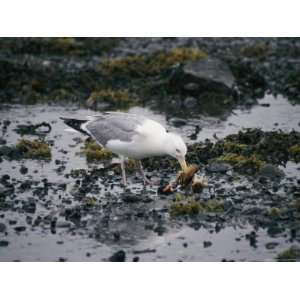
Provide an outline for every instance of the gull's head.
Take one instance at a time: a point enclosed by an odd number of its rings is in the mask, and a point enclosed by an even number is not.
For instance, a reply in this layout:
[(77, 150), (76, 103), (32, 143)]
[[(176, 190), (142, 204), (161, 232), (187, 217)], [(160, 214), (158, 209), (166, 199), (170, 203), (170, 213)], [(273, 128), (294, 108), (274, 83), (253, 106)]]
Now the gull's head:
[(167, 154), (177, 159), (183, 171), (187, 168), (187, 165), (185, 160), (185, 156), (187, 152), (187, 148), (185, 143), (182, 138), (178, 135), (173, 133), (167, 133), (167, 138), (164, 145)]

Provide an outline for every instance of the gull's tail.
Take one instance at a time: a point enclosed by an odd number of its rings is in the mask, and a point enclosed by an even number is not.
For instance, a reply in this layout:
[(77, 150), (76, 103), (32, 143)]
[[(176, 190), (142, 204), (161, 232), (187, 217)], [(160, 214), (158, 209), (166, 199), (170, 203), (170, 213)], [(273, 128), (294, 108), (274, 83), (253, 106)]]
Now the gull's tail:
[[(72, 130), (72, 131), (74, 130), (78, 132), (80, 132), (88, 136), (90, 136), (90, 134), (85, 130), (83, 125), (89, 121), (90, 120), (82, 120), (70, 118), (61, 117), (60, 119), (64, 121), (65, 124), (72, 128), (70, 131)], [(68, 129), (67, 130), (68, 132)]]

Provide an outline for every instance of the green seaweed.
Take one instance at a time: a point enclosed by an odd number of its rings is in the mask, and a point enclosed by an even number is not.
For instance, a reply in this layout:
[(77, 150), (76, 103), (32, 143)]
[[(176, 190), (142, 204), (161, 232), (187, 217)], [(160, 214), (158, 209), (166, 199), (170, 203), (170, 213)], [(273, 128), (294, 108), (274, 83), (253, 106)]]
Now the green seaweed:
[(204, 210), (208, 212), (223, 212), (224, 210), (224, 202), (221, 200), (215, 199), (211, 199), (207, 201), (204, 206)]
[(87, 139), (84, 144), (84, 147), (82, 147), (81, 152), (82, 153), (86, 155), (86, 158), (88, 162), (98, 161), (102, 160), (111, 159), (112, 157), (112, 153), (111, 151), (100, 146), (96, 141), (91, 139)]
[(121, 38), (92, 38), (58, 37), (39, 37), (37, 38), (18, 38), (17, 40), (14, 38), (8, 38), (2, 41), (0, 47), (2, 51), (9, 52), (16, 54), (24, 54), (43, 55), (47, 54), (81, 56), (88, 55), (92, 54), (99, 55), (112, 49), (117, 46)]
[(87, 207), (95, 207), (97, 203), (97, 198), (93, 197), (86, 197), (85, 196), (84, 201)]
[(136, 95), (134, 94), (129, 93), (128, 90), (119, 90), (105, 89), (104, 89), (92, 92), (86, 102), (87, 106), (97, 108), (98, 105), (102, 103), (108, 104), (111, 109), (114, 108), (120, 108), (125, 109), (135, 105), (138, 103), (138, 99)]
[(272, 218), (277, 218), (279, 217), (281, 213), (281, 209), (277, 207), (270, 207), (272, 208), (268, 208), (266, 212), (266, 215)]
[(233, 153), (237, 153), (239, 154), (246, 150), (247, 146), (246, 144), (241, 144), (228, 141), (225, 140), (224, 143), (224, 151)]
[(21, 156), (25, 158), (36, 159), (51, 159), (51, 150), (48, 144), (42, 141), (38, 140), (33, 140), (33, 141), (26, 139), (21, 139), (16, 143), (16, 148), (19, 152)]
[(293, 160), (296, 162), (299, 162), (300, 160), (300, 145), (296, 144), (288, 148), (288, 152)]
[(294, 262), (298, 260), (299, 258), (300, 250), (296, 247), (291, 246), (290, 248), (278, 254), (278, 256), (276, 258), (277, 261), (286, 262)]
[(116, 74), (128, 76), (141, 77), (157, 75), (159, 74), (173, 65), (179, 63), (184, 63), (189, 61), (193, 61), (206, 58), (207, 54), (200, 49), (192, 48), (174, 48), (168, 51), (160, 51), (148, 56), (131, 56), (122, 58), (112, 59), (107, 60), (101, 63), (99, 67), (102, 72), (107, 75), (114, 75)]
[(217, 158), (218, 161), (221, 161), (229, 163), (235, 167), (241, 169), (249, 169), (249, 168), (255, 171), (257, 171), (266, 163), (260, 159), (254, 154), (250, 155), (252, 156), (246, 157), (246, 156), (234, 153), (227, 153)]
[(240, 49), (241, 54), (247, 57), (252, 58), (262, 58), (267, 56), (270, 51), (270, 47), (264, 43), (258, 43), (253, 45), (244, 47)]
[(196, 215), (200, 213), (219, 213), (224, 211), (224, 202), (221, 200), (215, 199), (211, 199), (205, 202), (203, 201), (198, 201), (193, 197), (195, 196), (187, 196), (177, 193), (175, 196), (175, 202), (170, 205), (169, 210), (171, 216), (190, 215)]
[(172, 204), (171, 205), (169, 209), (171, 216), (188, 215), (197, 215), (201, 210), (201, 204), (198, 202), (194, 200), (190, 200), (190, 201), (185, 202), (187, 203), (176, 202)]

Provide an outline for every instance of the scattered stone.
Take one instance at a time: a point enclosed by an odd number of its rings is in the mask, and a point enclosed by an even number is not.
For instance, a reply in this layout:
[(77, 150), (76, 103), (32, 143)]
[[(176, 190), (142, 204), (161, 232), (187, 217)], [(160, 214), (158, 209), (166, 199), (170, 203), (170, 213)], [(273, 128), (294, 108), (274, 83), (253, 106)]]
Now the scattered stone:
[(212, 162), (206, 166), (206, 168), (209, 172), (218, 173), (226, 173), (227, 171), (232, 169), (232, 166), (230, 164), (219, 161), (214, 161)]
[(288, 249), (282, 252), (276, 257), (277, 261), (286, 262), (290, 262), (299, 261), (300, 259), (300, 249), (298, 246), (294, 245)]
[(111, 262), (125, 262), (126, 258), (126, 254), (124, 250), (120, 250), (116, 252), (109, 258), (110, 263)]
[(278, 242), (270, 242), (265, 245), (266, 249), (271, 250), (275, 249), (279, 244)]
[(192, 97), (188, 97), (184, 99), (183, 104), (186, 108), (195, 108), (198, 104), (198, 100), (196, 98)]
[(67, 260), (67, 258), (61, 257), (59, 257), (58, 261), (61, 262), (66, 262)]
[(24, 226), (17, 226), (13, 228), (15, 229), (14, 230), (19, 233), (20, 232), (22, 232), (26, 230), (26, 227)]
[(28, 168), (26, 168), (23, 164), (20, 169), (20, 173), (23, 175), (27, 174), (28, 172)]
[(266, 177), (272, 179), (279, 179), (283, 177), (284, 177), (284, 172), (278, 168), (278, 167), (271, 164), (266, 164), (260, 168), (258, 175), (259, 173), (259, 176)]
[(173, 117), (175, 118), (170, 119), (171, 124), (175, 127), (181, 127), (187, 124), (186, 120), (181, 118), (177, 118)]
[(30, 198), (26, 201), (28, 202), (24, 202), (22, 207), (25, 212), (33, 214), (34, 212), (35, 214), (36, 208), (36, 203), (34, 199), (30, 199)]
[(51, 132), (52, 128), (50, 124), (46, 122), (41, 122), (43, 123), (36, 124), (22, 125), (18, 125), (16, 129), (15, 130), (18, 134), (23, 135), (43, 135), (47, 134)]
[(254, 231), (250, 232), (251, 233), (245, 235), (245, 237), (248, 241), (249, 239), (250, 246), (254, 248), (257, 248), (257, 235), (255, 231)]
[(0, 247), (7, 247), (9, 245), (9, 241), (4, 240), (0, 240)]
[(206, 248), (210, 247), (211, 245), (212, 247), (212, 242), (210, 241), (204, 241), (203, 243), (203, 247)]
[[(184, 65), (181, 70), (173, 74), (175, 75), (171, 78), (172, 86), (180, 86), (184, 89), (186, 89), (187, 84), (194, 84), (192, 91), (190, 90), (188, 91), (199, 94), (201, 92), (213, 91), (215, 93), (224, 93), (230, 95), (233, 93), (232, 89), (235, 83), (235, 79), (228, 66), (223, 62), (218, 59), (212, 58), (203, 59), (189, 62)], [(198, 88), (196, 91), (196, 85)]]
[(141, 201), (141, 195), (139, 195), (129, 192), (124, 192), (121, 197), (122, 201), (124, 201), (126, 203), (136, 203)]
[(156, 251), (156, 249), (152, 249), (148, 248), (147, 249), (139, 250), (133, 250), (133, 254), (140, 254), (151, 253), (155, 253)]
[(6, 230), (6, 225), (4, 223), (0, 223), (0, 233), (7, 231)]
[[(188, 83), (184, 85), (183, 88), (185, 91), (192, 92), (198, 91), (200, 87), (199, 86), (197, 83)], [(191, 99), (196, 99), (192, 97), (191, 97)], [(189, 96), (187, 99), (190, 98)]]

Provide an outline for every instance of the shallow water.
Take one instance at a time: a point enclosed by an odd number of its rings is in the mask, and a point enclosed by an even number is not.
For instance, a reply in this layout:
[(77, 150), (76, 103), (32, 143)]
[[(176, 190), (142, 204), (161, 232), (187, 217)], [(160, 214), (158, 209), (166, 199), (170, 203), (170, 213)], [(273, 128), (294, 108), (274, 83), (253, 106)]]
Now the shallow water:
[[(291, 242), (288, 232), (272, 238), (264, 228), (254, 228), (252, 224), (236, 222), (218, 230), (212, 225), (195, 229), (189, 226), (189, 222), (167, 221), (166, 232), (161, 235), (145, 229), (146, 222), (127, 219), (123, 209), (130, 211), (142, 209), (154, 212), (165, 211), (168, 201), (157, 194), (155, 186), (144, 189), (138, 178), (133, 175), (129, 177), (130, 189), (135, 193), (147, 193), (154, 201), (148, 203), (123, 205), (120, 196), (124, 191), (120, 186), (120, 175), (109, 175), (113, 185), (101, 184), (105, 178), (98, 178), (99, 191), (96, 195), (102, 202), (112, 201), (117, 204), (108, 208), (113, 211), (109, 226), (122, 233), (121, 242), (112, 241), (110, 237), (106, 237), (105, 229), (99, 221), (107, 211), (102, 209), (86, 215), (81, 221), (85, 221), (86, 226), (77, 226), (71, 222), (64, 223), (59, 213), (64, 209), (79, 204), (75, 198), (70, 204), (61, 202), (65, 198), (71, 198), (78, 188), (74, 178), (64, 176), (74, 169), (86, 169), (101, 168), (103, 165), (87, 164), (85, 157), (78, 155), (82, 144), (78, 138), (82, 138), (81, 134), (65, 132), (65, 125), (59, 120), (60, 116), (80, 117), (95, 114), (94, 111), (74, 106), (41, 105), (29, 106), (20, 105), (0, 110), (0, 119), (12, 122), (3, 136), (9, 145), (14, 144), (20, 136), (13, 130), (18, 124), (46, 122), (51, 123), (52, 131), (46, 137), (46, 141), (52, 141), (52, 159), (49, 163), (31, 160), (13, 161), (2, 160), (0, 175), (8, 174), (15, 179), (15, 185), (18, 189), (21, 183), (27, 180), (35, 181), (35, 187), (42, 186), (41, 180), (45, 178), (53, 185), (44, 201), (37, 201), (37, 208), (34, 214), (21, 212), (17, 210), (1, 212), (0, 222), (7, 225), (7, 233), (0, 233), (0, 239), (9, 241), (8, 247), (0, 247), (0, 261), (20, 260), (25, 261), (55, 261), (61, 258), (71, 261), (97, 261), (106, 260), (111, 254), (120, 249), (125, 249), (128, 261), (137, 255), (141, 261), (218, 261), (222, 260), (265, 261), (273, 260), (278, 252), (287, 248)], [(149, 116), (181, 134), (188, 143), (210, 139), (220, 138), (248, 127), (258, 127), (264, 130), (299, 130), (300, 106), (294, 106), (282, 97), (267, 96), (254, 107), (247, 109), (237, 109), (225, 120), (208, 117), (201, 117), (188, 120), (185, 125), (174, 128), (174, 119), (166, 119), (164, 115), (152, 111), (147, 108), (135, 107), (129, 111)], [(56, 215), (60, 224), (52, 234), (50, 224), (44, 223), (40, 226), (31, 226), (30, 219), (34, 219), (38, 216), (45, 217), (49, 215)], [(288, 162), (285, 168), (280, 167), (285, 171), (287, 178), (300, 178), (299, 164)], [(31, 189), (19, 192), (12, 201), (24, 201), (33, 196)], [(255, 245), (249, 243), (246, 235), (255, 230), (257, 236)], [(30, 170), (25, 176), (20, 173), (21, 164)], [(16, 232), (14, 226), (27, 226), (23, 232)], [(266, 244), (270, 242), (279, 243), (272, 249), (267, 249)], [(57, 184), (66, 183), (66, 190), (56, 189)], [(199, 133), (195, 134), (196, 125), (201, 129)], [(62, 164), (57, 164), (55, 160), (60, 160)], [(292, 244), (299, 243), (293, 239)], [(12, 221), (12, 225), (8, 225)]]

